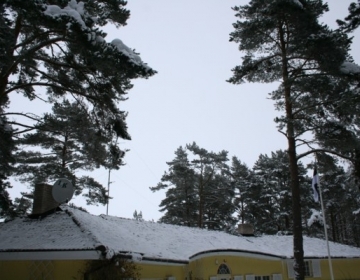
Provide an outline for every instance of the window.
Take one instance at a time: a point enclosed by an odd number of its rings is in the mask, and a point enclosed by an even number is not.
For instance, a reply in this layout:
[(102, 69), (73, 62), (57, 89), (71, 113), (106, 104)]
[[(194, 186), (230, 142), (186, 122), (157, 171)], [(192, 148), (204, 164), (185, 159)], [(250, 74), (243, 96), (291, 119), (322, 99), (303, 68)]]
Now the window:
[(306, 261), (304, 262), (305, 268), (305, 277), (312, 277), (312, 272), (311, 261)]
[(270, 280), (270, 276), (255, 276), (255, 280)]
[[(321, 273), (320, 260), (318, 259), (315, 259), (311, 260), (304, 260), (305, 272), (305, 277), (308, 277), (317, 278), (321, 277)], [(288, 273), (288, 277), (291, 278), (295, 278), (294, 269), (293, 270), (294, 261), (292, 260), (288, 260), (287, 263)]]
[(273, 274), (272, 276), (272, 280), (282, 280), (282, 274)]
[(229, 269), (227, 265), (225, 264), (221, 264), (218, 269), (217, 275), (218, 274), (231, 274)]
[(231, 280), (231, 275), (230, 275), (231, 273), (229, 267), (225, 264), (221, 264), (218, 268), (217, 275), (217, 279), (220, 280)]
[(32, 261), (29, 268), (30, 269), (29, 278), (31, 280), (48, 280), (53, 279), (53, 277), (54, 265), (52, 261)]

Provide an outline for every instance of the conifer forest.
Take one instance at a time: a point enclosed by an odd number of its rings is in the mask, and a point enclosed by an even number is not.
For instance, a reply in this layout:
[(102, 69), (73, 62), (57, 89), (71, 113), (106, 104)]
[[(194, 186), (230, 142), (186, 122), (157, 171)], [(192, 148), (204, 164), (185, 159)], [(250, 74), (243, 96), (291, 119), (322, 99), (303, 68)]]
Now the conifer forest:
[[(242, 154), (230, 155), (225, 145), (221, 151), (211, 151), (198, 145), (197, 138), (178, 147), (174, 144), (174, 155), (167, 155), (166, 169), (156, 185), (145, 185), (154, 193), (163, 191), (164, 197), (158, 206), (162, 216), (158, 222), (236, 233), (238, 224), (252, 224), (256, 235), (269, 234), (293, 235), (296, 279), (304, 280), (303, 235), (314, 236), (324, 238), (324, 217), (327, 223), (329, 240), (360, 247), (360, 67), (350, 53), (355, 34), (360, 24), (360, 0), (350, 3), (346, 17), (338, 19), (336, 28), (331, 28), (319, 19), (330, 10), (328, 4), (322, 0), (248, 0), (228, 7), (234, 12), (231, 34), (226, 34), (231, 45), (237, 47), (238, 57), (233, 64), (226, 81), (218, 81), (237, 87), (250, 83), (278, 85), (267, 93), (278, 115), (274, 120), (278, 132), (287, 141), (285, 146), (266, 155), (257, 151), (256, 146), (248, 148), (259, 157), (252, 167), (242, 160)], [(162, 72), (143, 60), (138, 52), (120, 39), (110, 39), (105, 29), (110, 26), (120, 29), (126, 26), (131, 14), (125, 0), (1, 0), (0, 5), (0, 217), (5, 220), (31, 213), (33, 188), (37, 183), (52, 182), (58, 178), (68, 178), (75, 187), (75, 195), (83, 198), (87, 205), (107, 205), (111, 199), (108, 187), (99, 181), (93, 171), (102, 170), (116, 172), (126, 164), (127, 149), (120, 145), (121, 141), (132, 140), (127, 120), (128, 112), (122, 108), (135, 82), (156, 79)], [(311, 185), (314, 168), (319, 172), (320, 187), (325, 212), (314, 199)], [(19, 100), (30, 102), (43, 109), (26, 112), (13, 109), (14, 96)], [(17, 187), (14, 180), (29, 188), (18, 197), (12, 197), (8, 191)], [(134, 219), (141, 221), (146, 218), (146, 213), (134, 211)], [(156, 104), (162, 104), (154, 92), (149, 92)], [(206, 109), (201, 102), (195, 103), (199, 112)], [(248, 121), (223, 119), (226, 124)], [(221, 138), (214, 126), (212, 136)], [(221, 52), (212, 55), (221, 56)]]

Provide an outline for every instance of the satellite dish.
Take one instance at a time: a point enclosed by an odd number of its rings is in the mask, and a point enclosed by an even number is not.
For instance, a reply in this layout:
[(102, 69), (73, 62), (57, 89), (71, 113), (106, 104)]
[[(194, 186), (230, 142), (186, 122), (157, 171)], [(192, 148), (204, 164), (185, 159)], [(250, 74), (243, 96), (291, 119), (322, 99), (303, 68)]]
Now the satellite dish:
[(70, 201), (72, 197), (74, 192), (74, 188), (72, 184), (68, 179), (62, 178), (60, 179), (58, 179), (54, 184), (52, 188), (52, 195), (55, 201), (59, 203), (62, 203)]

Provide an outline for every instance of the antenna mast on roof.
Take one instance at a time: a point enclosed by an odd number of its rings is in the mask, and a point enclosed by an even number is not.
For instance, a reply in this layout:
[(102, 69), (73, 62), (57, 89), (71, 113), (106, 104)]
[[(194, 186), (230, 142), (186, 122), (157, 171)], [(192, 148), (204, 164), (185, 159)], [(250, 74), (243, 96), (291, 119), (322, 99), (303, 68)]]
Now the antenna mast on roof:
[[(314, 175), (312, 185), (314, 185), (315, 191), (317, 188), (320, 201), (323, 218), (323, 223), (325, 236), (327, 248), (328, 258), (329, 268), (331, 280), (334, 280), (334, 276), (333, 272), (331, 256), (330, 250), (328, 237), (327, 230), (326, 217), (322, 194), (321, 187), (319, 181), (319, 176), (317, 173), (317, 154), (315, 154), (315, 160)], [(317, 202), (318, 198), (316, 199), (314, 195), (315, 202), (316, 201)]]
[[(114, 162), (114, 158), (112, 158), (111, 157), (109, 166), (108, 181), (108, 191), (107, 193), (108, 197), (106, 211), (106, 215), (108, 215), (108, 211), (110, 198), (110, 185), (112, 182), (110, 181), (110, 177), (111, 173), (112, 165)], [(116, 140), (114, 145), (117, 146), (118, 137), (116, 137)], [(113, 154), (112, 157), (114, 156)]]
[(109, 168), (108, 179), (108, 198), (107, 202), (106, 215), (108, 215), (108, 210), (110, 198), (110, 185), (112, 182), (110, 180), (111, 168)]

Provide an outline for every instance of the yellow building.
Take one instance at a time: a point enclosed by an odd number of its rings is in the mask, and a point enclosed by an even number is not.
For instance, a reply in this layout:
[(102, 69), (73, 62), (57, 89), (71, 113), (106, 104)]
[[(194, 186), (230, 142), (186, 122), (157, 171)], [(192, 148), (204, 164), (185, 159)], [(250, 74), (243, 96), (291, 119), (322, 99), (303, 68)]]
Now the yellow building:
[[(0, 280), (35, 279), (84, 279), (84, 268), (87, 261), (105, 258), (111, 259), (114, 255), (131, 258), (140, 269), (140, 279), (158, 280), (198, 280), (202, 279), (211, 280), (229, 279), (236, 280), (285, 280), (294, 278), (292, 258), (292, 236), (235, 236), (220, 232), (127, 219), (104, 215), (96, 216), (68, 207), (63, 208), (41, 217), (17, 219), (0, 224)], [(330, 242), (330, 248), (335, 279), (360, 279), (360, 249)], [(330, 279), (325, 240), (304, 237), (304, 247), (306, 262), (306, 274), (309, 279)]]

